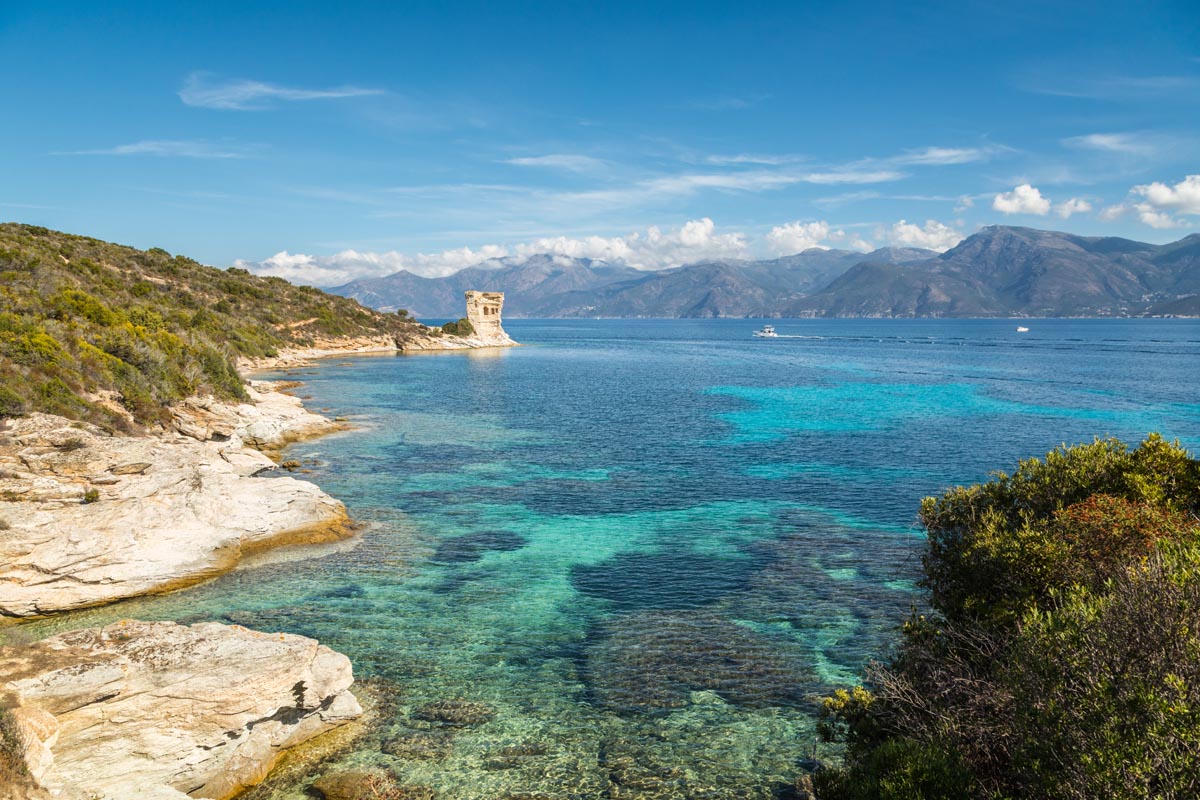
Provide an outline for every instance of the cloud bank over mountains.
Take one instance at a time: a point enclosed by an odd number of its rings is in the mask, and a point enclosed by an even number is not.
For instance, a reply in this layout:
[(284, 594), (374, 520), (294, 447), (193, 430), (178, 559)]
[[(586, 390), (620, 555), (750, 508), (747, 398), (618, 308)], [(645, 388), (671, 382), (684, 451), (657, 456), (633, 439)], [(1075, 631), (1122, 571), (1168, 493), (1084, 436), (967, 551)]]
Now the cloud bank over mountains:
[(923, 226), (902, 220), (889, 227), (875, 225), (866, 235), (830, 225), (827, 221), (795, 221), (772, 227), (765, 235), (755, 238), (741, 231), (720, 232), (711, 218), (701, 218), (667, 230), (655, 226), (623, 236), (547, 237), (511, 245), (492, 244), (474, 248), (466, 247), (434, 253), (367, 252), (349, 249), (327, 256), (282, 251), (261, 261), (237, 260), (232, 266), (317, 286), (333, 286), (359, 278), (380, 277), (404, 270), (427, 278), (444, 277), (465, 268), (508, 257), (525, 258), (538, 253), (619, 263), (648, 272), (706, 260), (747, 259), (761, 254), (789, 255), (812, 248), (857, 250), (864, 253), (885, 245), (925, 248), (944, 252), (965, 238), (963, 232), (935, 220), (927, 220)]
[[(892, 224), (872, 223), (836, 225), (824, 220), (798, 220), (775, 225), (758, 235), (739, 231), (719, 231), (711, 217), (703, 217), (666, 230), (655, 225), (622, 236), (544, 237), (513, 244), (489, 244), (430, 253), (373, 252), (348, 249), (329, 256), (282, 251), (260, 261), (238, 259), (233, 266), (316, 286), (333, 286), (361, 278), (380, 277), (404, 270), (423, 277), (442, 277), (492, 260), (544, 254), (606, 261), (650, 272), (706, 260), (743, 259), (794, 254), (811, 248), (855, 250), (866, 253), (882, 246), (912, 247), (944, 252), (961, 242), (969, 232), (961, 219), (948, 223), (928, 218), (921, 224), (902, 219)], [(1100, 221), (1112, 221), (1131, 214), (1144, 224), (1159, 229), (1191, 227), (1187, 216), (1200, 216), (1200, 175), (1189, 175), (1175, 184), (1156, 182), (1131, 187), (1125, 201), (1099, 209), (1093, 216)], [(1095, 211), (1094, 201), (1085, 197), (1070, 197), (1057, 202), (1027, 181), (992, 196), (991, 209), (1007, 216), (1019, 215), (1045, 217), (1052, 213), (1064, 220)], [(910, 155), (915, 159), (967, 159), (975, 155), (966, 151), (932, 149)], [(532, 166), (546, 165), (568, 169), (585, 169), (587, 164), (556, 157), (551, 161), (528, 159), (518, 160)], [(975, 198), (964, 195), (955, 211), (972, 208)], [(1094, 146), (1114, 147), (1124, 142), (1102, 141)]]

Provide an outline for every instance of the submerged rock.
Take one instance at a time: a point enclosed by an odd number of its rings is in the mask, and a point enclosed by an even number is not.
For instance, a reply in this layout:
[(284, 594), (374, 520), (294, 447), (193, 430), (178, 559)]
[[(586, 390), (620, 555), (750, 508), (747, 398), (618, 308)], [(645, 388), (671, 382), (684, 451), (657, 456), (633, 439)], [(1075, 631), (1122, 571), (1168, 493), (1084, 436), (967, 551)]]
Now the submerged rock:
[(525, 766), (548, 753), (549, 749), (545, 744), (538, 742), (524, 742), (517, 744), (504, 746), (490, 752), (485, 759), (483, 765), (485, 770), (493, 771), (519, 768)]
[(499, 530), (495, 531), (485, 531), (452, 537), (440, 542), (431, 560), (444, 563), (462, 563), (480, 560), (486, 551), (512, 551), (524, 547), (527, 543), (526, 538), (512, 531)]
[(495, 709), (485, 703), (469, 701), (461, 699), (449, 699), (431, 702), (419, 707), (413, 712), (412, 717), (417, 720), (441, 724), (454, 727), (466, 727), (480, 725), (492, 719), (495, 714)]
[(325, 800), (436, 800), (437, 794), (432, 788), (423, 786), (403, 785), (392, 775), (381, 771), (352, 771), (327, 774), (313, 783), (312, 788)]
[(414, 733), (395, 737), (384, 742), (381, 748), (383, 753), (407, 760), (424, 761), (441, 761), (450, 755), (453, 751), (452, 737), (444, 734), (422, 733)]
[(571, 569), (571, 582), (576, 590), (588, 595), (612, 601), (617, 608), (630, 610), (642, 608), (677, 609), (698, 608), (715, 602), (726, 595), (743, 588), (761, 564), (750, 558), (729, 559), (688, 552), (620, 553), (594, 565), (577, 565)]
[(643, 712), (684, 706), (705, 695), (695, 694), (709, 689), (725, 701), (750, 708), (791, 705), (800, 699), (807, 684), (804, 670), (779, 653), (780, 643), (727, 619), (705, 611), (645, 611), (617, 617), (600, 626), (585, 649), (585, 678), (593, 697), (603, 705), (619, 712)]
[(311, 639), (287, 634), (269, 634), (213, 623), (185, 626), (170, 622), (123, 621), (106, 627), (66, 633), (29, 645), (0, 648), (0, 694), (11, 694), (21, 715), (36, 715), (40, 730), (34, 755), (37, 780), (57, 797), (66, 798), (227, 798), (262, 780), (283, 751), (359, 716), (363, 712), (349, 689), (353, 681), (350, 660)]

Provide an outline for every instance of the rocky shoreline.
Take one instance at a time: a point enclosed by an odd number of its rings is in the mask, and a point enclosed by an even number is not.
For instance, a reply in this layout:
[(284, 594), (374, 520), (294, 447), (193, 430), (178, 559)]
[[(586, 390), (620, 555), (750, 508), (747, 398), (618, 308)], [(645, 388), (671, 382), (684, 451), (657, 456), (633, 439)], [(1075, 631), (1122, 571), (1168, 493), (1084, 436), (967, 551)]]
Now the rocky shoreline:
[[(170, 422), (143, 435), (117, 435), (86, 423), (38, 412), (0, 424), (0, 618), (33, 618), (183, 588), (235, 568), (246, 555), (272, 547), (333, 541), (352, 535), (354, 527), (343, 505), (311, 483), (281, 474), (273, 458), (288, 444), (347, 429), (345, 425), (306, 410), (301, 400), (285, 392), (295, 384), (251, 380), (244, 404), (193, 397), (170, 408)], [(363, 712), (350, 690), (353, 680), (350, 660), (308, 638), (211, 623), (188, 626), (127, 620), (104, 628), (73, 631), (32, 644), (0, 647), (0, 721), (10, 730), (17, 778), (0, 789), (0, 798), (227, 798), (262, 780), (283, 751), (358, 717)], [(386, 337), (322, 341), (266, 359), (238, 361), (240, 372), (302, 366), (322, 357), (515, 345), (504, 333), (503, 338), (422, 336), (401, 347)]]
[(312, 484), (289, 477), (265, 477), (277, 468), (266, 452), (294, 441), (333, 432), (344, 427), (305, 410), (300, 401), (267, 382), (250, 383), (251, 403), (226, 403), (194, 398), (173, 408), (171, 428), (146, 436), (113, 435), (87, 424), (39, 413), (9, 421), (0, 434), (0, 498), (0, 517), (7, 529), (0, 539), (0, 616), (29, 617), (93, 606), (140, 595), (168, 591), (203, 581), (235, 567), (249, 553), (278, 545), (333, 541), (350, 535), (352, 527), (343, 505)]

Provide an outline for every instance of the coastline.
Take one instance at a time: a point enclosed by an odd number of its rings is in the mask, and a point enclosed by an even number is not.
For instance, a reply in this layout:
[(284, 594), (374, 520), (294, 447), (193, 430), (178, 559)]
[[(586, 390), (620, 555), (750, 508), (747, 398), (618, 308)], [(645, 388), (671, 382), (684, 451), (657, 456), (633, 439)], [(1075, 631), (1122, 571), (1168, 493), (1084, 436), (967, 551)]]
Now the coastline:
[(0, 542), (0, 618), (27, 618), (86, 608), (142, 595), (168, 592), (200, 583), (236, 568), (245, 556), (281, 546), (330, 542), (351, 536), (356, 529), (343, 504), (309, 481), (278, 475), (280, 452), (287, 446), (350, 428), (305, 408), (301, 400), (286, 392), (296, 384), (250, 379), (253, 372), (300, 367), (322, 358), (511, 346), (478, 337), (423, 337), (402, 348), (386, 336), (319, 341), (311, 347), (284, 350), (269, 359), (238, 359), (238, 372), (248, 380), (249, 402), (220, 401), (210, 397), (190, 397), (170, 409), (171, 424), (137, 435), (114, 435), (89, 424), (39, 412), (9, 421), (0, 431), (0, 499), (0, 519), (7, 528)]
[[(403, 349), (385, 338), (327, 341), (265, 359), (239, 359), (238, 371), (247, 382), (248, 402), (227, 402), (208, 397), (190, 397), (170, 409), (170, 423), (138, 435), (117, 435), (83, 422), (38, 413), (6, 422), (0, 432), (0, 590), (0, 623), (67, 612), (196, 585), (237, 568), (246, 557), (286, 546), (332, 542), (351, 537), (357, 530), (344, 505), (311, 482), (278, 473), (284, 447), (350, 428), (305, 408), (302, 400), (286, 392), (297, 383), (251, 379), (253, 372), (298, 367), (326, 357), (496, 347), (497, 343), (430, 336)], [(0, 719), (15, 735), (15, 752), (0, 752), (0, 763), (9, 758), (19, 779), (10, 789), (12, 797), (124, 797), (183, 798), (200, 786), (207, 797), (228, 798), (263, 780), (285, 752), (362, 716), (349, 659), (306, 637), (252, 631), (237, 625), (125, 622), (61, 634), (34, 644), (0, 647)], [(63, 682), (74, 692), (66, 703)]]

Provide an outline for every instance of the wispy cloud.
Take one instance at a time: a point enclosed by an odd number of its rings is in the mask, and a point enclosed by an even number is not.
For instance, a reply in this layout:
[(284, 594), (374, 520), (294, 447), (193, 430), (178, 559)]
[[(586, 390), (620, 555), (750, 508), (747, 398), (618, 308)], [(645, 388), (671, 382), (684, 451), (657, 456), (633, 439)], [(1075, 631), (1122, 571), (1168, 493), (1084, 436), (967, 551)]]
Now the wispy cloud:
[(235, 159), (246, 158), (251, 154), (248, 150), (225, 143), (214, 143), (203, 140), (144, 140), (108, 148), (59, 152), (52, 155), (95, 155), (118, 156), (147, 156), (210, 159)]
[(813, 202), (821, 206), (834, 207), (856, 202), (879, 200), (887, 201), (961, 203), (964, 198), (959, 196), (910, 194), (887, 194), (873, 190), (846, 192), (835, 195), (817, 198)]
[(686, 173), (648, 178), (624, 187), (562, 193), (553, 196), (556, 201), (575, 202), (600, 205), (626, 205), (668, 196), (688, 196), (704, 190), (735, 192), (758, 192), (776, 190), (800, 184), (830, 185), (839, 184), (871, 184), (900, 180), (907, 177), (906, 173), (893, 170), (860, 170), (845, 168), (818, 172), (783, 170), (755, 170), (715, 173)]
[(384, 90), (352, 86), (343, 86), (324, 89), (314, 89), (291, 87), (248, 79), (233, 79), (219, 80), (209, 73), (193, 72), (186, 79), (177, 96), (187, 105), (218, 110), (261, 110), (269, 108), (277, 101), (305, 101), (349, 98), (384, 94)]
[(988, 160), (998, 153), (1008, 149), (995, 146), (979, 147), (944, 147), (933, 146), (920, 149), (908, 150), (897, 156), (886, 159), (889, 163), (900, 165), (952, 165), (974, 163)]
[(770, 94), (761, 94), (759, 95), (725, 95), (694, 100), (683, 104), (684, 108), (701, 111), (719, 111), (740, 110), (752, 107), (769, 98)]
[(1095, 133), (1071, 137), (1062, 140), (1063, 145), (1073, 148), (1140, 156), (1152, 156), (1159, 150), (1158, 143), (1152, 138), (1144, 134), (1130, 133)]
[(1195, 101), (1200, 87), (1200, 75), (1179, 74), (1175, 75), (1127, 76), (1109, 76), (1061, 81), (1057, 78), (1049, 81), (1027, 81), (1023, 88), (1031, 93), (1072, 98), (1117, 101), (1123, 100), (1140, 101), (1154, 101), (1169, 97)]
[(522, 157), (507, 159), (503, 163), (520, 166), (542, 167), (583, 173), (596, 171), (606, 168), (607, 163), (603, 160), (584, 155), (566, 154), (550, 154), (545, 156)]
[(0, 208), (15, 208), (37, 210), (51, 209), (54, 206), (41, 205), (37, 204), (17, 203), (0, 201)]
[(704, 158), (704, 163), (716, 166), (734, 166), (747, 165), (776, 166), (794, 163), (802, 160), (799, 156), (777, 155), (737, 154), (733, 155), (709, 155)]

